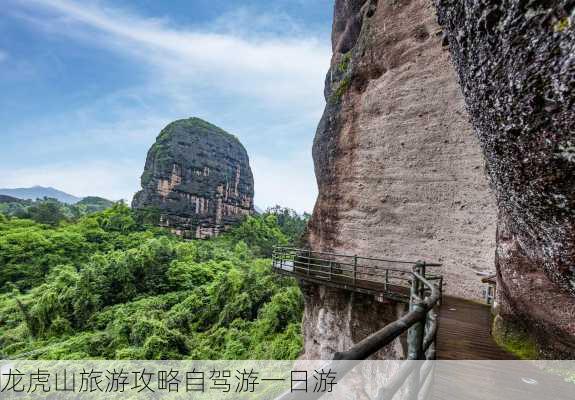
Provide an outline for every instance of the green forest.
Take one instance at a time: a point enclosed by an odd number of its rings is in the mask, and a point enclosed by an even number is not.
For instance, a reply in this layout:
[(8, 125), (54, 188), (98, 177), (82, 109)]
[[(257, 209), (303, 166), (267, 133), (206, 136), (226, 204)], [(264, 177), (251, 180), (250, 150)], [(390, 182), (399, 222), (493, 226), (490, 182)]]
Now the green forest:
[(114, 202), (100, 197), (87, 197), (74, 204), (66, 204), (51, 198), (46, 198), (34, 200), (26, 200), (0, 195), (0, 213), (6, 216), (14, 217), (24, 219), (31, 219), (39, 223), (51, 225), (55, 226), (64, 221), (73, 221), (87, 215), (107, 209), (113, 206)]
[[(295, 359), (302, 349), (301, 326), (303, 298), (295, 281), (272, 273), (270, 258), (273, 246), (296, 242), (305, 228), (308, 215), (300, 216), (291, 210), (275, 207), (262, 214), (248, 217), (236, 228), (214, 239), (185, 241), (160, 228), (146, 224), (146, 219), (120, 202), (103, 211), (68, 215), (60, 210), (57, 219), (43, 220), (34, 210), (16, 215), (0, 214), (0, 354), (1, 358), (52, 359)], [(54, 215), (45, 210), (45, 216)]]

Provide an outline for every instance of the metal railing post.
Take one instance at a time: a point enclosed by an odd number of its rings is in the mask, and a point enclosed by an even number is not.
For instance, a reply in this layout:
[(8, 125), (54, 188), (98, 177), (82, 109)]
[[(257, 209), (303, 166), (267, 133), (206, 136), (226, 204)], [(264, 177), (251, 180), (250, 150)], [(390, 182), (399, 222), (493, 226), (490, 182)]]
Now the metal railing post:
[[(427, 278), (426, 267), (440, 266), (440, 264), (427, 264), (421, 261), (414, 263), (403, 261), (396, 261), (399, 263), (412, 265), (412, 271), (396, 268), (385, 268), (385, 281), (382, 283), (382, 272), (378, 265), (372, 265), (370, 261), (395, 262), (390, 260), (378, 259), (317, 251), (314, 257), (315, 277), (305, 278), (306, 274), (311, 276), (312, 262), (311, 249), (286, 248), (279, 246), (274, 248), (272, 253), (273, 267), (282, 269), (286, 268), (289, 272), (299, 275), (301, 279), (309, 279), (313, 281), (318, 276), (325, 279), (327, 273), (330, 282), (335, 275), (335, 282), (329, 284), (338, 287), (339, 282), (348, 290), (350, 277), (355, 291), (361, 292), (368, 290), (381, 294), (382, 288), (390, 299), (405, 302), (405, 293), (402, 289), (409, 289), (409, 312), (361, 341), (347, 351), (334, 354), (334, 360), (356, 360), (365, 359), (407, 332), (408, 360), (434, 359), (437, 348), (438, 307), (443, 287), (443, 279), (441, 275), (433, 273)], [(372, 286), (361, 286), (366, 283), (379, 284), (374, 290)], [(340, 256), (345, 257), (344, 261), (338, 262), (336, 257)], [(359, 265), (359, 259), (363, 259), (365, 264)], [(409, 287), (401, 282), (405, 280), (409, 282)], [(307, 264), (303, 261), (307, 255)], [(351, 278), (347, 272), (353, 272)], [(353, 256), (353, 263), (348, 262)], [(393, 274), (399, 272), (399, 277)], [(338, 276), (344, 278), (339, 281)], [(352, 271), (348, 269), (352, 265)]]
[(433, 329), (435, 332), (431, 340), (431, 343), (425, 353), (425, 358), (429, 360), (436, 360), (436, 352), (437, 330), (437, 316), (433, 308), (428, 311), (427, 315), (425, 328), (426, 332), (425, 334), (427, 337), (427, 332)]
[[(415, 266), (415, 271), (420, 274), (423, 278), (426, 278), (426, 266), (425, 262), (418, 261)], [(425, 296), (425, 291), (426, 289), (424, 285), (420, 283), (419, 286), (419, 296), (422, 300)]]
[(385, 276), (385, 280), (384, 291), (387, 292), (388, 292), (389, 278), (389, 269), (386, 269)]
[[(422, 349), (423, 345), (423, 340), (425, 332), (425, 321), (419, 321), (409, 328), (407, 337), (408, 351), (408, 359), (413, 360), (419, 360), (423, 359)], [(410, 311), (425, 311), (423, 304), (423, 296), (425, 289), (422, 284), (416, 276), (412, 274), (412, 281), (410, 297)], [(425, 266), (423, 262), (418, 262), (413, 266), (413, 271), (418, 274), (425, 273)]]
[(439, 290), (440, 296), (438, 304), (440, 307), (442, 303), (443, 293), (443, 277), (442, 275), (439, 279)]
[(353, 284), (354, 288), (356, 286), (357, 268), (357, 260), (358, 256), (356, 255), (354, 255), (353, 275)]
[[(407, 336), (408, 352), (408, 360), (419, 360), (423, 359), (423, 353), (422, 349), (423, 345), (424, 329), (424, 321), (419, 321), (421, 322), (416, 322), (413, 326), (409, 328)], [(424, 307), (418, 299), (414, 299), (410, 305), (410, 311), (424, 311)]]

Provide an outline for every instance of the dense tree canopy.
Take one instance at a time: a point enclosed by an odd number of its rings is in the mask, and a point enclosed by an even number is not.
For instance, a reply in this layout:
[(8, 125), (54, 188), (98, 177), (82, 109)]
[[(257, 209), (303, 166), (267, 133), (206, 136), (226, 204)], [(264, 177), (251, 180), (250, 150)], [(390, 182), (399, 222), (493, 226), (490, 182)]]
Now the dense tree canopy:
[(87, 197), (75, 204), (65, 204), (55, 199), (49, 198), (40, 199), (35, 201), (18, 199), (7, 196), (0, 196), (0, 212), (6, 216), (16, 217), (22, 219), (31, 219), (41, 224), (47, 224), (52, 226), (56, 226), (63, 222), (71, 222), (76, 221), (82, 217), (87, 215), (105, 210), (113, 206), (114, 202), (98, 197)]
[(292, 280), (274, 275), (266, 258), (274, 245), (288, 243), (288, 239), (279, 227), (275, 215), (250, 217), (228, 234), (212, 240), (183, 241), (163, 230), (147, 225), (125, 205), (117, 204), (108, 210), (83, 217), (74, 223), (40, 223), (27, 219), (7, 218), (0, 213), (0, 342), (1, 356), (47, 359), (74, 359), (97, 358), (120, 359), (291, 359), (298, 356), (302, 345), (300, 326), (303, 305), (300, 290)]
[(277, 224), (283, 234), (287, 237), (288, 241), (291, 245), (297, 245), (299, 242), (305, 230), (311, 215), (307, 213), (300, 215), (294, 210), (276, 205), (276, 206), (269, 208), (265, 211), (264, 216), (271, 215), (275, 216), (277, 220)]

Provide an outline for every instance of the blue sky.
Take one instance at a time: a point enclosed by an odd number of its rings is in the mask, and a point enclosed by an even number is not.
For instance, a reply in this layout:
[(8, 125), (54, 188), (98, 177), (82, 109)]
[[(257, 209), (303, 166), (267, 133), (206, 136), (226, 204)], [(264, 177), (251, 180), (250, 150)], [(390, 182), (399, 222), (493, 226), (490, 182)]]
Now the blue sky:
[(79, 196), (99, 195), (113, 199), (129, 199), (138, 188), (147, 150), (163, 126), (176, 119), (198, 116), (218, 125), (239, 137), (249, 153), (255, 177), (257, 206), (264, 207), (279, 204), (311, 212), (317, 193), (311, 154), (313, 136), (324, 106), (323, 81), (329, 65), (331, 24), (333, 0), (81, 0), (4, 0), (0, 23), (0, 119), (2, 126), (0, 153), (0, 187), (52, 186)]

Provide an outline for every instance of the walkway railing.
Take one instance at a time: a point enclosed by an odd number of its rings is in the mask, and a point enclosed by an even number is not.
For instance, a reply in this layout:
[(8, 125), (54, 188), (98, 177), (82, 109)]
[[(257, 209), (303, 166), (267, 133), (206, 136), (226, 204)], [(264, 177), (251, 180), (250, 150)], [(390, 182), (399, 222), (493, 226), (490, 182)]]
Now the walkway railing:
[[(273, 266), (277, 272), (289, 275), (296, 275), (301, 278), (327, 285), (364, 293), (378, 295), (409, 303), (412, 296), (411, 291), (414, 274), (413, 266), (420, 265), (423, 279), (436, 283), (441, 293), (443, 280), (441, 275), (427, 272), (429, 267), (440, 267), (441, 264), (427, 263), (420, 261), (401, 261), (324, 252), (319, 252), (288, 247), (275, 247), (273, 253)], [(425, 294), (429, 294), (432, 289), (428, 286), (422, 285)]]
[[(442, 264), (418, 262), (399, 261), (322, 252), (286, 247), (275, 247), (273, 255), (273, 267), (277, 272), (321, 284), (358, 292), (371, 294), (409, 303), (409, 311), (400, 318), (362, 340), (346, 351), (335, 353), (333, 360), (364, 360), (391, 343), (401, 335), (407, 332), (408, 360), (435, 360), (435, 346), (438, 326), (437, 309), (441, 300), (443, 279), (441, 275), (428, 272), (428, 267), (438, 267)], [(390, 398), (411, 376), (411, 390), (417, 390), (416, 396), (422, 388), (429, 387), (429, 368), (427, 364), (413, 363), (406, 363), (381, 393)], [(281, 398), (291, 397), (287, 395)]]

